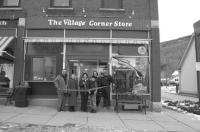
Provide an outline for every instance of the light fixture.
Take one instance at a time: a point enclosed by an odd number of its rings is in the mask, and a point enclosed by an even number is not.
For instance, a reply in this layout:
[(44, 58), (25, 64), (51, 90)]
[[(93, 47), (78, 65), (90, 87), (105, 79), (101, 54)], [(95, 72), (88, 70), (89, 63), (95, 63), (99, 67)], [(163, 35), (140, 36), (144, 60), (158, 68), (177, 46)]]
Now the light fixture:
[(42, 11), (44, 13), (47, 11), (43, 8)]
[(85, 8), (84, 9), (83, 7), (82, 12), (85, 13)]
[(133, 15), (131, 16), (135, 15), (135, 13), (133, 9), (131, 14)]

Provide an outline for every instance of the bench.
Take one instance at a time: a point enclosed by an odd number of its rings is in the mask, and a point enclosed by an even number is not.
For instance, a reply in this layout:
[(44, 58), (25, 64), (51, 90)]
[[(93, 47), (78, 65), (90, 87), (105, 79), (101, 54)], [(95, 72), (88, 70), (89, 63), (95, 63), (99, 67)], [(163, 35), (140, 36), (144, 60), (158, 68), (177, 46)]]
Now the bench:
[(12, 104), (12, 102), (14, 94), (15, 89), (13, 88), (7, 88), (0, 86), (0, 97), (2, 97), (6, 98), (6, 100), (4, 104), (5, 105), (9, 104), (7, 103)]
[[(150, 94), (140, 93), (142, 94), (135, 94), (127, 92), (128, 93), (125, 93), (117, 94), (116, 100), (116, 104), (115, 109), (118, 113), (118, 110), (119, 104), (123, 104), (121, 105), (128, 104), (137, 104), (141, 109), (141, 111), (142, 113), (144, 108), (145, 110), (145, 115), (146, 113), (147, 104), (146, 101), (149, 100), (150, 100)], [(124, 98), (119, 98), (120, 94), (122, 96), (136, 96), (141, 100), (136, 100)]]

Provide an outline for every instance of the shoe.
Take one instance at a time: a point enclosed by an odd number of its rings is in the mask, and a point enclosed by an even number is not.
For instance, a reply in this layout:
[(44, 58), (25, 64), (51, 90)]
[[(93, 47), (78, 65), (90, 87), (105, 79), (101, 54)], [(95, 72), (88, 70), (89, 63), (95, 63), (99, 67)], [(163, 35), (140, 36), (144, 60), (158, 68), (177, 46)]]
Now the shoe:
[(83, 112), (87, 112), (87, 109), (84, 109)]
[(106, 109), (109, 110), (110, 110), (110, 106), (107, 106)]
[(92, 109), (94, 110), (89, 111), (92, 113), (96, 113), (96, 110)]

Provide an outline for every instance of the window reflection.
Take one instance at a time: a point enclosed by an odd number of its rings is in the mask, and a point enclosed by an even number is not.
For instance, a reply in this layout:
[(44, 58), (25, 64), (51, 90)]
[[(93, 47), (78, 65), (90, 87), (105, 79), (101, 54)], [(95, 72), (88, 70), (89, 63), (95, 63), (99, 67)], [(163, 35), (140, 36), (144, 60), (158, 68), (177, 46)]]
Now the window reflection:
[(32, 63), (33, 61), (32, 65), (33, 63), (33, 80), (36, 81), (51, 81), (55, 79), (56, 73), (56, 58), (54, 57), (36, 57), (38, 58), (33, 58)]
[(128, 92), (140, 92), (147, 93), (148, 91), (148, 82), (149, 76), (148, 71), (148, 58), (142, 57), (113, 57), (112, 62), (113, 72), (113, 76), (116, 82), (114, 90), (119, 90), (117, 91), (121, 93)]

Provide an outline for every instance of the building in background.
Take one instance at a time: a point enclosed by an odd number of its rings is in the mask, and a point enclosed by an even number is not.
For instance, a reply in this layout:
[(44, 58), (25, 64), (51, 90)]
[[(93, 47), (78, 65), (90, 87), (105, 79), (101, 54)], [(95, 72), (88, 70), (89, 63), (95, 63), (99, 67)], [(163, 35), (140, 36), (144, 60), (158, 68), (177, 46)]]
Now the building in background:
[(22, 52), (24, 51), (19, 51), (24, 46), (19, 44), (23, 44), (23, 42), (22, 38), (24, 30), (22, 25), (18, 22), (21, 22), (21, 20), (25, 20), (25, 14), (22, 8), (21, 8), (19, 0), (9, 1), (11, 0), (1, 0), (0, 3), (0, 72), (3, 71), (7, 72), (6, 73), (6, 76), (10, 79), (10, 83), (9, 87), (13, 87), (14, 71), (14, 64), (18, 61), (15, 59), (20, 57), (17, 57), (17, 52), (14, 52), (18, 50), (18, 52)]
[(189, 94), (199, 96), (199, 89), (200, 83), (199, 79), (200, 63), (199, 53), (200, 49), (200, 40), (199, 42), (200, 36), (200, 21), (194, 23), (194, 32), (192, 35), (188, 45), (179, 64), (180, 80), (180, 89), (179, 87), (180, 93), (186, 94)]
[(194, 28), (195, 43), (196, 58), (196, 64), (197, 78), (197, 88), (199, 101), (200, 103), (200, 21), (197, 22), (193, 24)]
[(191, 38), (183, 56), (179, 64), (179, 84), (180, 82), (179, 89), (179, 93), (186, 94), (190, 94), (197, 95), (197, 81), (196, 64), (196, 55), (195, 44), (194, 33), (191, 37)]
[[(14, 87), (21, 82), (28, 82), (31, 87), (31, 94), (33, 98), (51, 98), (56, 96), (56, 89), (52, 83), (57, 74), (61, 73), (61, 69), (67, 69), (69, 75), (73, 73), (79, 78), (82, 73), (87, 72), (90, 76), (94, 70), (100, 72), (106, 69), (113, 77), (119, 71), (126, 71), (124, 78), (130, 80), (123, 86), (127, 88), (133, 88), (136, 83), (141, 82), (147, 88), (151, 95), (152, 107), (156, 110), (161, 110), (160, 73), (160, 53), (158, 15), (158, 5), (157, 0), (71, 0), (22, 0), (2, 0), (0, 10), (3, 15), (0, 19), (5, 20), (16, 20), (17, 24), (16, 33), (14, 36), (16, 38), (14, 68)], [(133, 78), (138, 76), (139, 74), (141, 79), (136, 82)], [(110, 95), (114, 95), (112, 89)]]

